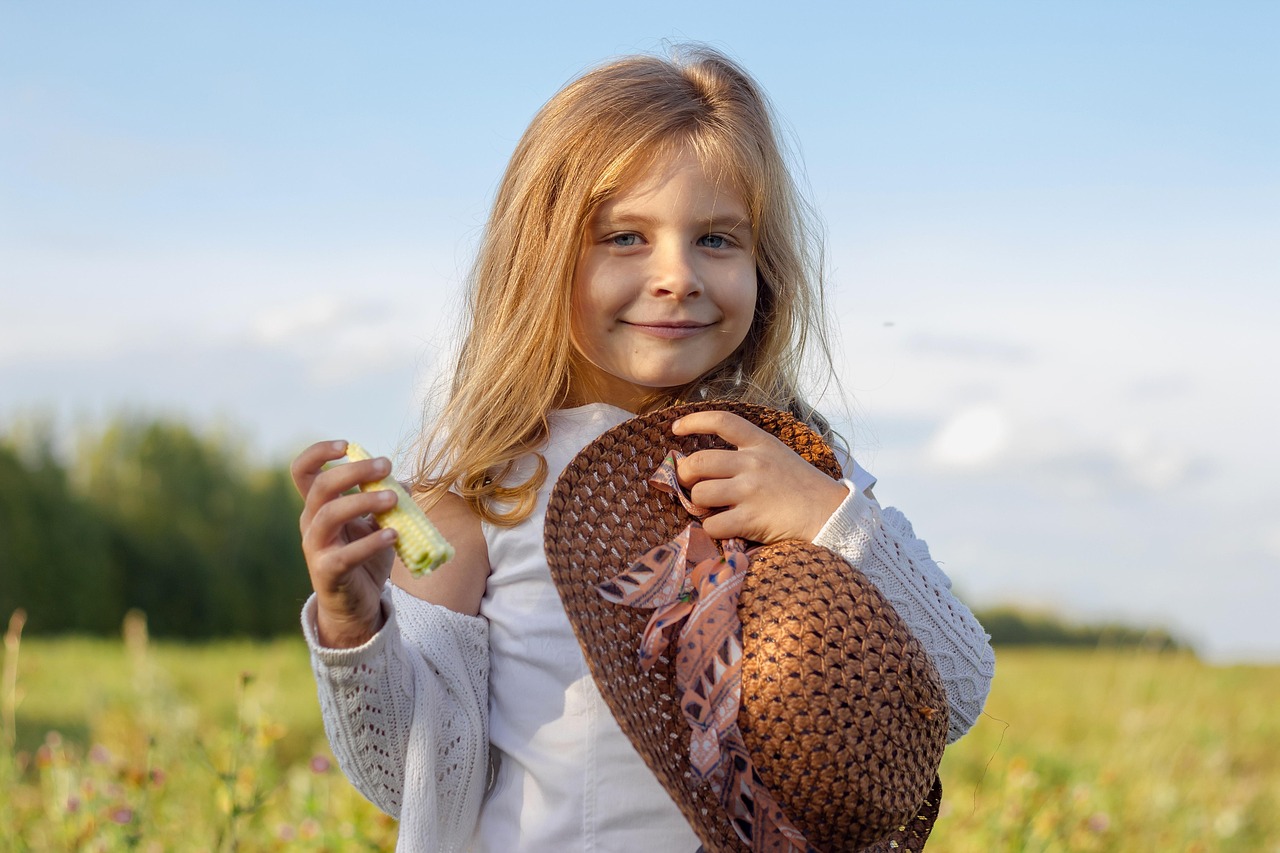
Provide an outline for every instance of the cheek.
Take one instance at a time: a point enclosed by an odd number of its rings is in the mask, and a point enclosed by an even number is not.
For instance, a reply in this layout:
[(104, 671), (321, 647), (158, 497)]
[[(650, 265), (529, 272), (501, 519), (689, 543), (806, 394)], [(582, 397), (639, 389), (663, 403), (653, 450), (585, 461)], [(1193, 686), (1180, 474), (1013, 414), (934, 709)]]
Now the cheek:
[(599, 280), (588, 280), (579, 275), (575, 280), (571, 298), (570, 331), (570, 343), (577, 353), (591, 359), (598, 356), (610, 329), (612, 313), (606, 289), (601, 288)]
[(579, 337), (588, 334), (595, 329), (599, 322), (600, 306), (596, 295), (588, 289), (575, 288), (572, 295), (571, 308), (571, 327), (575, 335)]
[(584, 249), (578, 259), (574, 274), (572, 288), (572, 301), (575, 314), (590, 310), (599, 300), (599, 296), (606, 278), (603, 265), (590, 249)]

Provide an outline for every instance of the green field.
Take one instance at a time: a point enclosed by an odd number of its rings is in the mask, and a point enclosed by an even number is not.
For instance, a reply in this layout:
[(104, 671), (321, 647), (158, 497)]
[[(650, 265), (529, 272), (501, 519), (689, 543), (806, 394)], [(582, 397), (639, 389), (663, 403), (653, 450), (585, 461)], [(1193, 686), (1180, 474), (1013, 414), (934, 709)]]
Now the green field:
[[(4, 738), (0, 769), (0, 849), (50, 851), (360, 850), (392, 848), (397, 828), (345, 784), (326, 748), (304, 646), (298, 641), (188, 645), (154, 642), (137, 635), (130, 644), (89, 639), (23, 640), (17, 660), (16, 681), (4, 683)], [(1185, 655), (1129, 651), (1003, 651), (987, 714), (967, 738), (947, 750), (943, 813), (928, 849), (939, 851), (1280, 851), (1280, 667), (1211, 667)]]

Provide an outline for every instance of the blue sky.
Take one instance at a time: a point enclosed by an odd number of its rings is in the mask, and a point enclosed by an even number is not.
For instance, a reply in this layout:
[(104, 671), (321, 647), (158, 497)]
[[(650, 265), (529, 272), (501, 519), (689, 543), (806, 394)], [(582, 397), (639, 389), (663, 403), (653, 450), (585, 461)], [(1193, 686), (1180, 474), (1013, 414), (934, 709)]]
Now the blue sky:
[(694, 11), (685, 3), (599, 4), (76, 3), (0, 1), (0, 425), (42, 408), (68, 425), (127, 407), (234, 425), (262, 455), (282, 459), (313, 438), (344, 434), (383, 451), (405, 446), (419, 422), (420, 394), (448, 349), (459, 287), (504, 161), (536, 108), (575, 73), (615, 54), (659, 50), (666, 41), (705, 40), (743, 61), (771, 94), (805, 167), (805, 180), (828, 228), (828, 267), (857, 456), (880, 477), (880, 498), (903, 507), (972, 603), (1015, 601), (1052, 606), (1073, 616), (1161, 622), (1190, 637), (1216, 659), (1280, 659), (1269, 603), (1280, 599), (1280, 457), (1273, 371), (1280, 354), (1271, 326), (1280, 314), (1280, 7), (1270, 3), (853, 3), (741, 4)]

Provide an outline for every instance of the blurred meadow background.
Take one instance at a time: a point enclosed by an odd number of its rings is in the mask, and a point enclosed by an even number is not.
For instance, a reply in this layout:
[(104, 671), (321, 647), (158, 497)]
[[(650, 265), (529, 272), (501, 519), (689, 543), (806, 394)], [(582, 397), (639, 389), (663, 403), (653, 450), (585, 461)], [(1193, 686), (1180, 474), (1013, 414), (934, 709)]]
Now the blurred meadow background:
[(610, 56), (703, 40), (740, 59), (772, 96), (827, 232), (827, 269), (843, 374), (823, 400), (887, 503), (902, 507), (998, 643), (998, 676), (983, 720), (944, 759), (945, 811), (929, 848), (950, 851), (1280, 850), (1280, 641), (1272, 611), (1280, 597), (1280, 420), (1274, 394), (1280, 286), (1280, 7), (1272, 3), (798, 3), (699, 8), (665, 0), (625, 8), (569, 4), (19, 2), (0, 0), (0, 629), (6, 628), (0, 704), (0, 850), (388, 850), (397, 830), (344, 782), (326, 747), (296, 616), (308, 591), (286, 461), (311, 440), (347, 436), (385, 454), (406, 451), (452, 343), (462, 283), (504, 161), (536, 108), (574, 74)]

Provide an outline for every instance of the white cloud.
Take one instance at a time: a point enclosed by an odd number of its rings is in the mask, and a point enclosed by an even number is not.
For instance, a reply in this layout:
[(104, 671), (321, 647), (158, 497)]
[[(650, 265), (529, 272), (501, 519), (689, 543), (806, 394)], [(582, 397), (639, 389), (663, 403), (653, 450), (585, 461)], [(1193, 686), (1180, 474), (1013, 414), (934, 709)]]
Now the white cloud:
[(347, 301), (331, 293), (323, 293), (300, 300), (261, 309), (252, 321), (250, 338), (256, 345), (288, 354), (306, 366), (307, 380), (320, 387), (344, 383), (361, 376), (393, 369), (416, 362), (425, 338), (405, 314), (396, 311), (395, 306), (379, 301)]
[(1261, 532), (1260, 539), (1260, 546), (1263, 553), (1273, 560), (1280, 561), (1280, 525), (1273, 524)]
[(261, 309), (252, 322), (254, 337), (264, 344), (272, 346), (287, 345), (302, 338), (310, 338), (323, 335), (331, 331), (342, 314), (342, 307), (335, 295), (329, 294), (320, 294), (295, 304), (279, 305)]
[(414, 352), (448, 328), (442, 305), (451, 305), (452, 282), (426, 271), (448, 267), (429, 254), (367, 246), (326, 252), (304, 251), (222, 251), (216, 248), (187, 249), (58, 244), (0, 247), (0, 277), (5, 289), (5, 310), (0, 313), (0, 366), (102, 358), (159, 348), (194, 349), (240, 345), (276, 347), (326, 363), (325, 371), (337, 361), (358, 360), (368, 369), (380, 368), (390, 358), (414, 358)]
[(1008, 442), (1009, 430), (1008, 418), (999, 407), (992, 405), (978, 405), (965, 408), (946, 419), (930, 440), (925, 452), (932, 461), (944, 467), (965, 469), (979, 467), (992, 461), (1004, 450)]
[(1155, 492), (1174, 488), (1185, 484), (1196, 469), (1196, 460), (1188, 449), (1165, 444), (1142, 428), (1134, 428), (1124, 431), (1116, 437), (1113, 453), (1123, 477), (1135, 486)]

